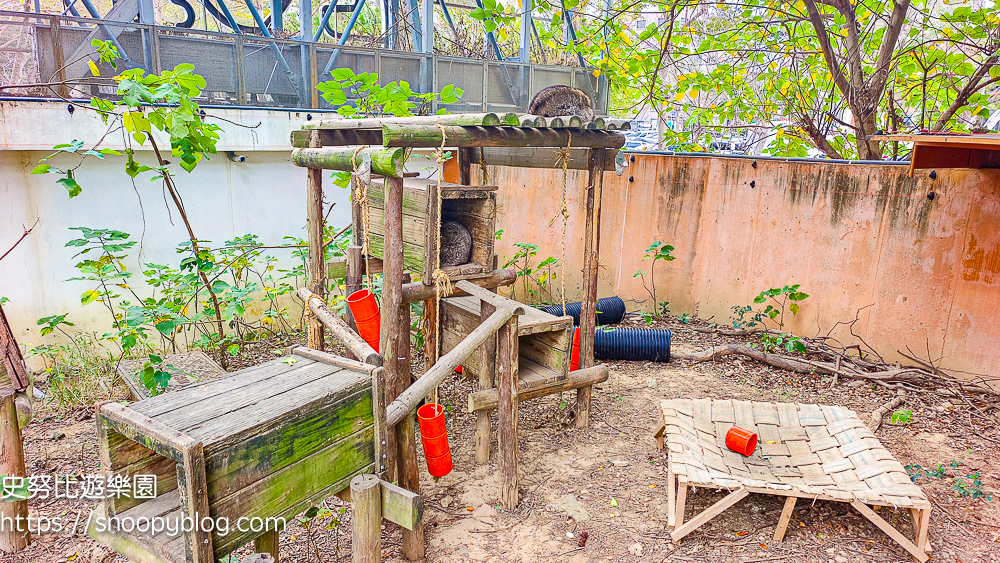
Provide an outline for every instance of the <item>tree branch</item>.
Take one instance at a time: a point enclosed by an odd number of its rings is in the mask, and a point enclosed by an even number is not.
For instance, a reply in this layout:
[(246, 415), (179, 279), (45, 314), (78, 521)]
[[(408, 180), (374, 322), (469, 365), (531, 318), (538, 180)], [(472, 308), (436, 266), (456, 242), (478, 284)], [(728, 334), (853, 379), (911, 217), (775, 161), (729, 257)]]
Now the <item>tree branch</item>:
[(6, 251), (0, 256), (0, 260), (2, 260), (12, 251), (31, 233), (34, 228), (38, 223), (40, 219), (36, 218), (35, 222), (31, 228), (26, 228), (22, 226), (24, 231), (20, 238)]
[(840, 66), (831, 44), (827, 30), (814, 0), (805, 0), (805, 5), (807, 9), (809, 20), (813, 27), (821, 47), (823, 56), (832, 75), (835, 83), (837, 87), (848, 100), (852, 99), (852, 89), (845, 76)]
[(981, 84), (979, 84), (980, 81), (999, 60), (998, 53), (994, 50), (994, 54), (989, 57), (980, 67), (958, 94), (954, 101), (938, 118), (931, 130), (934, 131), (941, 131), (948, 122), (961, 107), (965, 106), (970, 96), (979, 90), (990, 84), (998, 81), (998, 77)]

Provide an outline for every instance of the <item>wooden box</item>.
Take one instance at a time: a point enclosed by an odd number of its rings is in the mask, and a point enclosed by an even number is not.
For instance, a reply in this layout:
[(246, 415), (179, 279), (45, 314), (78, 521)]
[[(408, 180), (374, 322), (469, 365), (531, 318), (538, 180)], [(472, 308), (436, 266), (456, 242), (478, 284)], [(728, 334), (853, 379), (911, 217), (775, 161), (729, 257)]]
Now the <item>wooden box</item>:
[[(492, 272), (495, 237), (496, 205), (496, 186), (467, 186), (444, 183), (442, 187), (441, 221), (454, 220), (465, 226), (472, 236), (472, 249), (470, 262), (462, 265), (442, 268), (452, 280), (474, 277)], [(430, 285), (436, 261), (435, 255), (439, 233), (427, 226), (437, 224), (436, 180), (407, 178), (404, 181), (403, 206), (403, 251), (405, 267)], [(377, 179), (368, 187), (369, 223), (371, 232), (369, 238), (371, 255), (380, 258), (384, 257), (385, 179)], [(355, 244), (362, 245), (363, 225), (359, 209), (354, 205)]]
[(259, 365), (207, 383), (198, 384), (124, 406), (113, 402), (100, 405), (97, 418), (102, 470), (117, 475), (156, 475), (157, 495), (154, 499), (108, 498), (95, 512), (95, 516), (140, 518), (167, 517), (229, 518), (229, 533), (194, 531), (177, 534), (99, 529), (92, 517), (88, 534), (134, 560), (170, 563), (210, 563), (263, 534), (261, 530), (235, 530), (239, 518), (283, 518), (291, 524), (296, 514), (347, 488), (353, 475), (375, 472), (376, 449), (372, 373), (378, 368), (320, 352), (308, 351)]

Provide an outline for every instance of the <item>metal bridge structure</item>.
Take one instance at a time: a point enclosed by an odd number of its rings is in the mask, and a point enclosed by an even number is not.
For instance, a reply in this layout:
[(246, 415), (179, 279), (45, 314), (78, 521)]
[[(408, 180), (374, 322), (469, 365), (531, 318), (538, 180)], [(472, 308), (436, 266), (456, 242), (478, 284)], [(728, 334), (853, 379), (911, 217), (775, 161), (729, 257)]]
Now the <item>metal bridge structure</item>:
[[(377, 72), (381, 83), (406, 80), (417, 93), (437, 92), (450, 83), (465, 91), (460, 103), (437, 106), (453, 112), (484, 111), (525, 112), (533, 95), (549, 85), (569, 85), (586, 91), (594, 101), (597, 115), (607, 115), (608, 85), (578, 57), (579, 67), (530, 63), (533, 37), (538, 42), (531, 0), (521, 0), (520, 47), (514, 57), (504, 57), (494, 33), (482, 30), (489, 57), (483, 59), (441, 55), (434, 50), (435, 19), (443, 15), (442, 29), (456, 31), (449, 8), (469, 8), (439, 0), (354, 0), (354, 4), (340, 4), (338, 0), (320, 7), (319, 25), (314, 28), (312, 0), (298, 0), (296, 35), (288, 38), (284, 15), (292, 0), (271, 0), (271, 13), (264, 18), (252, 0), (228, 0), (243, 3), (253, 20), (253, 26), (239, 23), (225, 0), (171, 0), (187, 17), (175, 25), (158, 25), (153, 0), (119, 0), (103, 15), (91, 0), (63, 0), (61, 13), (44, 13), (39, 0), (34, 0), (34, 11), (0, 11), (0, 97), (70, 98), (115, 97), (110, 66), (100, 65), (102, 78), (93, 74), (88, 61), (95, 60), (93, 40), (113, 41), (127, 68), (140, 67), (155, 74), (181, 63), (191, 63), (208, 84), (199, 103), (208, 106), (333, 110), (319, 95), (315, 85), (331, 78), (331, 70), (344, 67), (360, 72)], [(378, 4), (384, 31), (378, 48), (350, 45), (348, 41), (367, 3)], [(221, 31), (194, 28), (197, 17), (192, 1), (198, 3), (205, 25), (211, 17)], [(331, 24), (331, 17), (338, 12), (351, 14), (339, 33)], [(576, 40), (571, 18), (563, 17), (566, 40)], [(41, 85), (54, 82), (69, 83), (52, 88)], [(483, 0), (474, 0), (481, 9)]]

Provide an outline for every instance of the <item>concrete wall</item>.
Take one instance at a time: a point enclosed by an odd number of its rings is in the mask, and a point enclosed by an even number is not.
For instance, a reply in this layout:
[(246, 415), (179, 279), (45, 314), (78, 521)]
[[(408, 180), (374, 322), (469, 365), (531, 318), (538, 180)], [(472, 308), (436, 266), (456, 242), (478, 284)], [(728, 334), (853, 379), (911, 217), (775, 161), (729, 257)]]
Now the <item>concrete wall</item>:
[[(619, 294), (641, 308), (651, 309), (651, 301), (634, 271), (651, 268), (642, 253), (655, 239), (674, 245), (676, 261), (656, 265), (657, 296), (676, 314), (687, 312), (728, 325), (734, 305), (747, 305), (763, 289), (797, 283), (811, 296), (802, 303), (801, 314), (786, 325), (802, 336), (832, 333), (846, 343), (855, 340), (847, 326), (836, 324), (856, 319), (852, 331), (891, 360), (909, 348), (920, 358), (928, 355), (952, 370), (988, 375), (1000, 372), (1000, 319), (996, 316), (1000, 292), (1000, 170), (939, 170), (934, 181), (926, 170), (909, 179), (906, 167), (760, 160), (724, 158), (638, 155), (624, 176), (605, 175), (601, 236), (600, 296)], [(540, 257), (560, 255), (561, 221), (546, 226), (558, 210), (562, 172), (505, 168), (496, 170), (494, 179), (501, 187), (501, 256), (511, 256), (515, 241), (541, 244)], [(570, 220), (567, 233), (570, 272), (566, 284), (572, 299), (579, 299), (584, 229), (585, 175), (570, 171), (568, 181)]]

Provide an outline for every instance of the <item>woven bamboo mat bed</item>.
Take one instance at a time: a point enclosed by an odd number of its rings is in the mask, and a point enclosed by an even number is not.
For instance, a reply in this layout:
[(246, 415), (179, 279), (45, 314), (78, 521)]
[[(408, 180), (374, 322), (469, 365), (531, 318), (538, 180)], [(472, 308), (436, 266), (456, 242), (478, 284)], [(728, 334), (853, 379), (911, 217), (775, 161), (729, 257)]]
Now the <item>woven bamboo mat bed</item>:
[[(668, 447), (668, 501), (673, 508), (668, 521), (675, 542), (753, 492), (787, 497), (775, 535), (775, 541), (782, 540), (797, 498), (848, 502), (919, 560), (926, 561), (930, 550), (927, 534), (931, 505), (922, 490), (912, 483), (905, 469), (880, 442), (855, 412), (838, 406), (703, 399), (661, 400), (659, 424), (655, 435), (661, 448)], [(688, 522), (684, 522), (686, 492), (689, 485), (730, 490), (729, 495)], [(725, 434), (733, 424), (759, 434), (758, 446), (751, 456), (744, 456), (725, 447)], [(909, 511), (913, 521), (915, 541), (909, 539), (874, 512), (868, 505), (886, 506)]]

